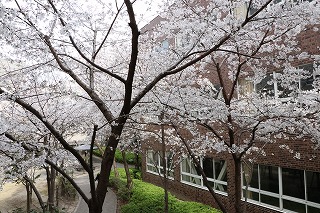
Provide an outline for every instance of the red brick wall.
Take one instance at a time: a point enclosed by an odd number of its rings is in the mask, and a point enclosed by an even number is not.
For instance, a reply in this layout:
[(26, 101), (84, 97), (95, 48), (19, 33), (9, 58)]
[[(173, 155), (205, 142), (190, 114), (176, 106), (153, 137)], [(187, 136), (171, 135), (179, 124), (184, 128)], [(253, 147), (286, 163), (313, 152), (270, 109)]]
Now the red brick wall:
[[(261, 164), (305, 170), (320, 172), (320, 165), (319, 160), (320, 154), (320, 150), (314, 150), (310, 147), (314, 144), (307, 140), (302, 140), (298, 141), (284, 141), (267, 145), (265, 148), (266, 156), (260, 155), (257, 159), (257, 163)], [(185, 184), (180, 182), (180, 168), (178, 165), (174, 170), (174, 180), (169, 180), (169, 191), (182, 200), (190, 200), (203, 203), (211, 206), (217, 208), (217, 205), (210, 193), (207, 190)], [(234, 180), (234, 176), (239, 174), (235, 174), (234, 169), (234, 161), (229, 153), (220, 153), (215, 155), (211, 154), (212, 157), (216, 159), (223, 159), (227, 160), (227, 175), (228, 191), (229, 197), (222, 195), (218, 195), (218, 196), (226, 207), (232, 212), (234, 199), (229, 196), (235, 194)], [(160, 178), (156, 175), (146, 172), (146, 158), (144, 154), (142, 161), (143, 180), (157, 185), (162, 186)], [(247, 212), (262, 213), (266, 213), (279, 212), (274, 210), (253, 204), (247, 203)], [(287, 142), (294, 151), (292, 154), (289, 150), (279, 148), (279, 145), (283, 144)], [(299, 159), (294, 158), (296, 152), (301, 152), (301, 158)], [(318, 156), (312, 159), (311, 156)], [(146, 150), (148, 148), (142, 147)]]

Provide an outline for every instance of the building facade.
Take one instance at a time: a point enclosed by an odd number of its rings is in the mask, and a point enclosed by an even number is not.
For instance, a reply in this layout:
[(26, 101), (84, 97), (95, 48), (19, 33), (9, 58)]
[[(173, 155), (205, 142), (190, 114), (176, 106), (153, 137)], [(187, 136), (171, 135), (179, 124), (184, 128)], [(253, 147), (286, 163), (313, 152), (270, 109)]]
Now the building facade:
[[(320, 151), (315, 142), (306, 137), (297, 138), (289, 136), (285, 138), (279, 138), (270, 143), (255, 141), (255, 145), (261, 150), (255, 153), (259, 157), (254, 157), (249, 154), (241, 158), (241, 162), (229, 151), (209, 152), (198, 159), (211, 187), (229, 212), (237, 212), (235, 205), (237, 193), (237, 181), (241, 180), (241, 201), (242, 211), (259, 213), (282, 212), (320, 213)], [(183, 157), (179, 155), (181, 147), (168, 146), (164, 151), (162, 144), (152, 139), (142, 144), (143, 154), (142, 162), (143, 180), (162, 186), (164, 169), (166, 166), (168, 181), (168, 190), (179, 198), (205, 203), (214, 207), (219, 207), (205, 184), (203, 176), (199, 174), (193, 160), (189, 157)], [(234, 98), (240, 99), (253, 92), (263, 95), (266, 99), (284, 102), (290, 101), (290, 96), (294, 93), (283, 89), (277, 80), (277, 76), (282, 73), (281, 68), (276, 68), (271, 65), (266, 65), (269, 71), (265, 78), (257, 83), (244, 77), (238, 79)], [(308, 78), (297, 79), (297, 83), (299, 92), (308, 91), (314, 89), (312, 85), (319, 75), (314, 68), (315, 58), (305, 57), (291, 62), (294, 67), (303, 69), (310, 74)], [(320, 37), (319, 32), (315, 29), (320, 26), (312, 26), (298, 36), (298, 45), (301, 51), (313, 55), (319, 55)], [(161, 39), (160, 46), (167, 50), (170, 45), (179, 45), (183, 42), (177, 37), (173, 39)], [(218, 74), (210, 73), (207, 77), (214, 86), (221, 87)], [(240, 16), (246, 16), (248, 8), (244, 6), (236, 9), (234, 13)], [(143, 29), (151, 29), (157, 25), (156, 21)], [(227, 90), (232, 88), (233, 82), (226, 83)], [(207, 65), (207, 70), (215, 69)], [(240, 172), (237, 163), (241, 164)], [(221, 77), (227, 79), (227, 75)]]

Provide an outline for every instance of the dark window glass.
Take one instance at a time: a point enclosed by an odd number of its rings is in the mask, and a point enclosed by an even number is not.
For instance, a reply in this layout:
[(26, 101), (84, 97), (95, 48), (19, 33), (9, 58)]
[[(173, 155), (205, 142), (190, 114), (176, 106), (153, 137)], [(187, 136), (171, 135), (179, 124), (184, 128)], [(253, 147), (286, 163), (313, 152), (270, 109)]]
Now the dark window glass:
[[(247, 194), (247, 198), (252, 200), (259, 201), (259, 194), (255, 192), (249, 191), (248, 189)], [(246, 191), (247, 190), (243, 190), (244, 196), (246, 192)]]
[(301, 90), (312, 90), (313, 88), (313, 83), (314, 79), (313, 74), (313, 65), (311, 64), (307, 64), (309, 65), (305, 65), (298, 67), (301, 69), (303, 69), (309, 73), (307, 78), (300, 79), (300, 86)]
[[(210, 187), (213, 188), (214, 186), (214, 182), (208, 181)], [(204, 184), (204, 186), (205, 186), (205, 185)]]
[(223, 191), (221, 192), (226, 192), (227, 190), (227, 186), (226, 185), (218, 184), (217, 182), (216, 186), (216, 190)]
[(277, 193), (279, 193), (278, 170), (278, 168), (277, 167), (269, 166), (259, 165), (260, 173), (260, 189), (266, 191)]
[(170, 152), (165, 153), (167, 154), (167, 169), (170, 170), (173, 168), (173, 154), (174, 153)]
[(205, 175), (209, 178), (214, 178), (213, 171), (213, 159), (211, 158), (204, 158), (203, 161), (203, 168)]
[(261, 195), (261, 202), (266, 204), (274, 206), (279, 207), (279, 198), (277, 198), (270, 196), (262, 194)]
[(162, 152), (159, 152), (158, 155), (159, 160), (159, 164), (162, 168), (164, 166), (163, 163), (164, 157)]
[(284, 210), (285, 209), (289, 210), (300, 213), (305, 213), (306, 211), (306, 206), (303, 204), (297, 203), (292, 201), (286, 200), (284, 198), (283, 203)]
[(250, 186), (254, 188), (255, 188), (259, 189), (258, 174), (258, 165), (254, 165), (253, 168), (251, 181), (249, 185)]
[(291, 169), (287, 168), (283, 168), (282, 171), (282, 180), (283, 190), (283, 194), (286, 195), (298, 198), (305, 199), (304, 177), (304, 172), (301, 170)]
[(226, 169), (223, 169), (223, 167), (226, 162), (223, 160), (216, 160), (214, 161), (215, 173), (215, 179), (225, 181), (227, 181), (227, 176)]
[(190, 176), (186, 175), (182, 175), (182, 179), (183, 181), (192, 182), (190, 180)]
[(320, 208), (317, 208), (309, 206), (307, 207), (308, 209), (308, 213), (319, 213), (320, 212)]
[[(292, 96), (292, 94), (293, 90), (285, 87), (281, 86), (281, 82), (279, 80), (277, 84), (278, 97), (281, 98), (286, 98)], [(298, 84), (297, 82), (294, 86), (292, 85), (294, 88), (299, 89)]]
[[(320, 203), (320, 173), (316, 172), (314, 172), (306, 171), (306, 177), (307, 195), (307, 200), (310, 201), (317, 203)], [(320, 210), (319, 211), (320, 213)]]
[(275, 93), (274, 92), (274, 88), (273, 75), (271, 74), (267, 74), (265, 78), (261, 80), (262, 81), (257, 84), (256, 85), (256, 89), (257, 93), (259, 93), (263, 95), (273, 97)]

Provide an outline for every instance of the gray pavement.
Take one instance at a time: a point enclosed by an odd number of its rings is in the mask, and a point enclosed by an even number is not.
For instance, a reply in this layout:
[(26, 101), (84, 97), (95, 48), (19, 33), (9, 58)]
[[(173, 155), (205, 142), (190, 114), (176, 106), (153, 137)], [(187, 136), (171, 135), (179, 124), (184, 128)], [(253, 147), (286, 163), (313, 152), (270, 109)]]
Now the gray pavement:
[[(117, 207), (117, 197), (115, 193), (110, 189), (109, 189), (106, 195), (106, 197), (103, 205), (103, 209), (102, 213), (116, 213)], [(85, 174), (78, 176), (76, 179), (76, 181), (84, 192), (90, 197), (90, 191), (89, 182), (88, 178), (86, 174)], [(76, 209), (74, 213), (88, 213), (89, 211), (88, 207), (85, 201), (80, 197), (79, 202)]]
[[(117, 197), (115, 193), (110, 189), (109, 188), (105, 198), (103, 206), (103, 210), (102, 213), (116, 213), (117, 209)], [(87, 173), (83, 172), (79, 172), (79, 173), (75, 175), (77, 176), (75, 180), (76, 182), (85, 193), (87, 195), (90, 197), (90, 190), (89, 181)], [(74, 212), (75, 213), (88, 213), (89, 211), (88, 207), (85, 201), (80, 197), (79, 202)], [(100, 169), (100, 159), (94, 156), (94, 160), (95, 174), (98, 174)]]

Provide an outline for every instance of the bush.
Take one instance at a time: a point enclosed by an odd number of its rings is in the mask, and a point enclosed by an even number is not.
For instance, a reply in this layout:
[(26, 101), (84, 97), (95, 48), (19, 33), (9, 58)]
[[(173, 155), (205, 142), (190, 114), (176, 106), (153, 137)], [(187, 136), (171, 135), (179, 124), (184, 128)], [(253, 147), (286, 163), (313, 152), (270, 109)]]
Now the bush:
[[(137, 159), (136, 158), (136, 154), (132, 152), (126, 152), (126, 162), (131, 165), (136, 164)], [(115, 153), (115, 161), (121, 163), (125, 162), (123, 160), (121, 151), (117, 149)], [(141, 156), (139, 153), (138, 158), (138, 164), (141, 165)]]
[[(103, 152), (102, 154), (100, 151), (100, 149), (96, 149), (94, 150), (93, 151), (93, 155), (100, 157), (102, 157)], [(103, 149), (104, 149), (104, 148), (103, 147)]]
[(118, 177), (111, 177), (110, 179), (110, 183), (111, 187), (113, 187), (116, 191), (117, 197), (122, 200), (124, 201), (128, 201), (130, 199), (131, 193), (131, 189), (128, 189), (126, 186), (126, 179)]
[(75, 199), (77, 195), (77, 191), (76, 190), (73, 186), (65, 177), (61, 176), (59, 176), (58, 179), (58, 184), (60, 191), (60, 195), (65, 198), (68, 198)]
[[(154, 213), (163, 212), (164, 204), (164, 190), (160, 187), (138, 180), (134, 180), (134, 186), (132, 191), (132, 195), (130, 199), (128, 204), (122, 206), (121, 211), (123, 213), (138, 213), (143, 212)], [(179, 200), (173, 196), (169, 192), (169, 212), (176, 213), (191, 213), (195, 212), (208, 213), (219, 213), (220, 211), (215, 209), (211, 207), (200, 203), (192, 202), (188, 202)]]

